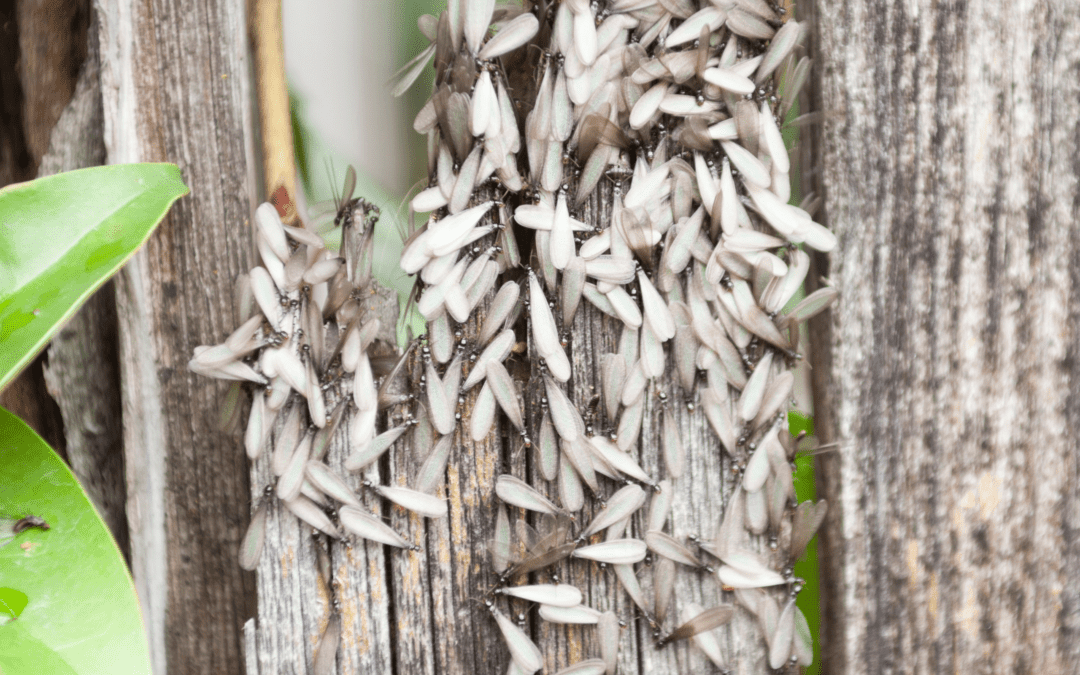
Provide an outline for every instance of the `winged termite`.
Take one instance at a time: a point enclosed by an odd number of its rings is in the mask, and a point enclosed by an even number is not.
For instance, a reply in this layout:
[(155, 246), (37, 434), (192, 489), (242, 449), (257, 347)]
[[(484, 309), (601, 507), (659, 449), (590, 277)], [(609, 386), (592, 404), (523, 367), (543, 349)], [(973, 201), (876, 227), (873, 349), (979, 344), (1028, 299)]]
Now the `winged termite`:
[(539, 460), (538, 464), (542, 477), (549, 481), (555, 480), (558, 474), (559, 464), (559, 445), (554, 426), (549, 413), (545, 413), (541, 420), (536, 447)]
[(687, 639), (702, 632), (711, 630), (729, 622), (734, 615), (734, 608), (730, 605), (721, 605), (704, 610), (682, 624), (670, 633), (657, 641), (657, 646), (661, 647), (673, 641)]
[(651, 609), (646, 602), (644, 593), (632, 565), (624, 564), (615, 564), (613, 569), (619, 581), (621, 586), (627, 593), (635, 604), (651, 624), (656, 625)]
[(650, 550), (659, 555), (684, 565), (705, 569), (707, 568), (692, 551), (672, 536), (660, 531), (648, 531), (645, 536), (645, 542)]
[(305, 473), (305, 467), (310, 454), (311, 444), (314, 435), (310, 430), (295, 448), (290, 459), (277, 483), (276, 491), (279, 498), (286, 502), (294, 500), (299, 496)]
[(655, 618), (660, 625), (664, 622), (674, 594), (674, 585), (676, 573), (675, 562), (668, 558), (662, 558), (654, 566), (653, 582), (655, 599), (654, 598)]
[(339, 503), (360, 508), (361, 504), (355, 494), (345, 481), (328, 466), (322, 462), (310, 459), (305, 466), (305, 476), (319, 490)]
[(546, 514), (553, 514), (562, 513), (563, 510), (541, 494), (534, 488), (518, 478), (504, 473), (496, 481), (495, 492), (504, 502), (524, 509)]
[(794, 636), (795, 620), (794, 614), (795, 610), (795, 598), (791, 598), (778, 617), (776, 629), (770, 640), (769, 659), (769, 666), (778, 670), (787, 662), (792, 650), (792, 641)]
[(640, 486), (631, 484), (623, 487), (609, 498), (605, 507), (595, 515), (589, 526), (584, 529), (579, 538), (583, 540), (594, 534), (603, 530), (635, 512), (644, 504), (647, 495)]
[(602, 615), (599, 611), (585, 605), (579, 605), (567, 608), (553, 606), (541, 604), (538, 613), (541, 618), (549, 623), (582, 625), (597, 624)]
[(448, 504), (446, 500), (428, 494), (424, 492), (401, 487), (385, 486), (365, 483), (365, 485), (375, 491), (376, 493), (403, 508), (428, 518), (441, 518), (446, 516), (448, 512)]
[(496, 620), (514, 662), (526, 675), (530, 675), (541, 669), (543, 665), (543, 658), (539, 649), (525, 633), (522, 629), (518, 627), (515, 623), (492, 605), (488, 608)]
[(341, 538), (341, 533), (334, 525), (320, 507), (305, 496), (299, 496), (294, 499), (284, 502), (287, 508), (299, 518), (311, 526), (334, 538)]
[(581, 591), (575, 586), (568, 584), (535, 584), (537, 585), (505, 586), (496, 590), (496, 593), (502, 594), (547, 606), (559, 608), (572, 608), (581, 604), (583, 597)]
[(431, 492), (437, 485), (440, 479), (444, 476), (450, 453), (453, 447), (453, 435), (442, 436), (434, 446), (422, 465), (416, 476), (414, 487), (421, 492)]
[(635, 539), (615, 539), (596, 544), (576, 548), (571, 555), (575, 557), (608, 564), (631, 564), (639, 562), (645, 558), (647, 550), (645, 542)]
[(827, 512), (828, 503), (823, 499), (816, 502), (802, 502), (796, 508), (793, 516), (790, 552), (792, 560), (800, 559), (806, 547), (822, 523)]
[(356, 444), (355, 451), (344, 461), (344, 469), (351, 471), (358, 471), (372, 463), (391, 447), (408, 429), (409, 425), (403, 424), (388, 430), (360, 444)]
[(806, 618), (800, 609), (796, 606), (794, 610), (794, 622), (793, 631), (792, 654), (795, 659), (797, 664), (803, 666), (808, 666), (812, 664), (814, 652), (813, 647), (813, 637)]
[(377, 517), (361, 509), (351, 506), (343, 506), (338, 512), (342, 527), (348, 532), (361, 538), (396, 547), (414, 550), (420, 550), (418, 546), (410, 543), (404, 537), (388, 526)]

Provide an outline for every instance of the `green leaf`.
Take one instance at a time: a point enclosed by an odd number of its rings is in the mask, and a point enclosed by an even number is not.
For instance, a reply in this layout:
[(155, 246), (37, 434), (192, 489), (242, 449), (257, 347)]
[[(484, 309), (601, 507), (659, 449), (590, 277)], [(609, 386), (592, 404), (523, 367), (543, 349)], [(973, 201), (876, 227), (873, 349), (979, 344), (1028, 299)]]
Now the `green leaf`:
[(147, 239), (175, 200), (188, 193), (175, 164), (135, 164), (97, 167), (60, 174), (0, 189), (0, 391), (4, 388), (41, 349), (83, 302), (121, 267)]
[(12, 414), (0, 408), (0, 513), (8, 519), (34, 515), (43, 518), (50, 529), (27, 528), (0, 547), (0, 600), (19, 601), (13, 591), (25, 596), (25, 604), (13, 620), (6, 611), (0, 616), (0, 671), (5, 675), (25, 675), (47, 673), (71, 673), (79, 675), (150, 675), (148, 648), (133, 584), (116, 543), (68, 468), (39, 436)]

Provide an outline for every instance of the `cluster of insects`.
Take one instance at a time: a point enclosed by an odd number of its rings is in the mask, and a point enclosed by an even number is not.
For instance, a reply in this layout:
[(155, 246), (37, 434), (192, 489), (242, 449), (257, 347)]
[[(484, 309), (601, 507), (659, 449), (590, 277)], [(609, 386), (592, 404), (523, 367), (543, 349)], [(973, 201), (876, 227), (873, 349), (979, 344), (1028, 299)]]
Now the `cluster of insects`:
[[(262, 263), (239, 282), (239, 313), (249, 319), (220, 345), (197, 348), (189, 367), (202, 374), (249, 383), (255, 388), (245, 434), (247, 455), (257, 462), (269, 445), (274, 484), (256, 509), (239, 557), (247, 570), (258, 564), (271, 494), (326, 538), (356, 537), (403, 549), (419, 547), (362, 505), (356, 487), (427, 518), (447, 516), (447, 502), (433, 494), (446, 474), (455, 440), (484, 441), (508, 424), (506, 438), (530, 449), (540, 481), (498, 474), (490, 559), (499, 584), (480, 592), (510, 651), (510, 673), (536, 673), (545, 665), (542, 650), (501, 602), (525, 601), (548, 623), (597, 625), (601, 654), (558, 671), (566, 675), (615, 673), (621, 618), (589, 606), (576, 586), (552, 577), (556, 564), (579, 559), (608, 566), (654, 635), (656, 647), (689, 639), (724, 673), (731, 667), (718, 629), (742, 611), (757, 619), (764, 637), (763, 659), (773, 670), (811, 663), (812, 645), (806, 620), (794, 603), (801, 585), (791, 569), (824, 518), (825, 502), (796, 504), (791, 465), (798, 445), (785, 427), (801, 324), (830, 305), (838, 294), (829, 286), (793, 304), (811, 265), (803, 246), (829, 252), (836, 238), (813, 219), (814, 198), (790, 206), (790, 165), (781, 125), (807, 76), (809, 59), (797, 57), (804, 28), (768, 0), (571, 0), (496, 6), (494, 0), (451, 0), (445, 13), (418, 22), (431, 45), (403, 69), (395, 94), (406, 91), (434, 57), (435, 89), (413, 126), (428, 138), (430, 185), (411, 200), (411, 210), (433, 215), (406, 236), (399, 267), (417, 280), (410, 302), (427, 322), (427, 334), (411, 339), (403, 353), (376, 355), (380, 322), (366, 312), (377, 210), (352, 196), (351, 172), (334, 219), (343, 232), (341, 252), (330, 251), (310, 228), (285, 226), (269, 204), (258, 207), (256, 237)], [(690, 461), (673, 413), (676, 389), (687, 409), (701, 411), (718, 440), (707, 451), (725, 454), (738, 475), (713, 537), (688, 539), (671, 519), (672, 503)], [(348, 428), (347, 473), (373, 465), (407, 434), (427, 455), (407, 487), (352, 480), (322, 461), (337, 428)], [(572, 326), (586, 312), (620, 334), (616, 351), (597, 355), (597, 373), (576, 372)], [(663, 478), (646, 472), (634, 453), (654, 396), (659, 400)], [(681, 572), (713, 577), (719, 602), (708, 607), (674, 596)], [(335, 616), (316, 650), (314, 673), (332, 672), (342, 626)], [(589, 380), (601, 385), (587, 406), (573, 403)], [(534, 362), (525, 376), (514, 363), (524, 351)], [(548, 575), (552, 583), (516, 583), (529, 574)], [(514, 534), (506, 506), (521, 510)], [(333, 582), (328, 563), (320, 573), (329, 588)]]

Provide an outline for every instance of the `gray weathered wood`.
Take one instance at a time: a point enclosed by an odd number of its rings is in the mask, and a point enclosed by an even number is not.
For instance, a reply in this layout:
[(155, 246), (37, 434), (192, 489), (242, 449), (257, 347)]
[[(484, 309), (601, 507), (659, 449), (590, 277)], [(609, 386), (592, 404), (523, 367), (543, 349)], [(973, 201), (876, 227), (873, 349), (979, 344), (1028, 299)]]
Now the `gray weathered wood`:
[(144, 614), (155, 672), (241, 672), (243, 661), (242, 623), (253, 613), (254, 579), (236, 566), (236, 549), (248, 514), (247, 461), (236, 440), (216, 430), (219, 403), (227, 385), (191, 374), (185, 367), (196, 345), (219, 343), (236, 323), (232, 299), (233, 279), (248, 268), (250, 202), (248, 66), (244, 6), (240, 0), (183, 3), (104, 0), (97, 4), (107, 162), (168, 161), (177, 163), (192, 193), (177, 202), (151, 239), (117, 278), (125, 454), (133, 571)]
[(872, 2), (861, 0), (820, 0), (815, 7), (820, 96), (815, 107), (826, 114), (818, 151), (828, 222), (841, 241), (827, 271), (842, 291), (830, 321), (818, 326), (820, 352), (814, 357), (818, 430), (841, 446), (827, 465), (825, 491), (832, 508), (823, 553), (827, 673), (1062, 673), (1080, 670), (1080, 608), (1075, 590), (1080, 584), (1080, 493), (1075, 434), (1080, 415), (1080, 300), (1080, 231), (1077, 227), (1080, 142), (1080, 4), (1063, 0), (1036, 3)]
[[(48, 349), (48, 362), (44, 369), (45, 381), (63, 416), (68, 459), (81, 484), (93, 501), (126, 556), (128, 552), (128, 530), (125, 510), (126, 496), (123, 461), (117, 322), (114, 285), (110, 282), (97, 291), (54, 338)], [(41, 159), (39, 176), (100, 165), (104, 162), (103, 117), (96, 32), (90, 32), (87, 54), (72, 98), (53, 130), (48, 152)]]

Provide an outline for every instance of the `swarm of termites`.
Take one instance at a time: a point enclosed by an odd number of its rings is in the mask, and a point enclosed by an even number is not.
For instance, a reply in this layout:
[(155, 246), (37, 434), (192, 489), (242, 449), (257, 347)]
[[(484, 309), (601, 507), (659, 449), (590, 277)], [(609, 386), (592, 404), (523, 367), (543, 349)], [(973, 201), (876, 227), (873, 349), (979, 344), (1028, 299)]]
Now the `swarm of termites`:
[[(836, 300), (829, 286), (793, 304), (811, 265), (804, 247), (827, 253), (837, 240), (812, 218), (814, 199), (790, 206), (790, 162), (781, 129), (808, 74), (809, 58), (799, 56), (804, 28), (769, 0), (577, 0), (496, 7), (494, 0), (459, 0), (439, 17), (423, 16), (418, 24), (432, 44), (404, 69), (394, 94), (406, 91), (434, 57), (435, 87), (413, 126), (427, 137), (430, 184), (412, 199), (411, 210), (432, 216), (406, 237), (399, 266), (417, 280), (410, 302), (428, 324), (394, 359), (373, 355), (379, 321), (367, 314), (376, 212), (347, 186), (336, 206), (343, 242), (340, 253), (329, 250), (311, 228), (284, 226), (271, 205), (259, 207), (255, 234), (262, 263), (240, 283), (240, 315), (249, 319), (219, 346), (197, 348), (191, 367), (202, 374), (250, 383), (252, 399), (244, 443), (253, 462), (272, 446), (273, 492), (300, 519), (332, 538), (360, 537), (408, 550), (418, 546), (365, 509), (353, 489), (358, 482), (321, 462), (335, 429), (347, 424), (351, 452), (344, 469), (357, 472), (380, 458), (409, 433), (428, 456), (408, 486), (361, 485), (404, 508), (434, 519), (448, 514), (447, 502), (433, 495), (445, 474), (454, 440), (483, 441), (503, 424), (531, 453), (539, 474), (532, 482), (507, 474), (498, 476), (493, 490), (502, 503), (533, 514), (536, 530), (520, 525), (514, 538), (506, 507), (497, 507), (490, 551), (498, 587), (478, 590), (505, 639), (512, 672), (533, 673), (544, 667), (543, 651), (500, 604), (530, 602), (544, 622), (595, 624), (602, 653), (559, 672), (614, 675), (621, 618), (585, 604), (581, 589), (550, 578), (555, 565), (574, 558), (608, 566), (653, 632), (657, 648), (688, 638), (723, 672), (731, 668), (718, 629), (742, 611), (757, 619), (762, 635), (760, 660), (775, 669), (809, 665), (814, 654), (807, 622), (795, 602), (802, 583), (790, 572), (824, 517), (824, 502), (796, 504), (791, 468), (797, 447), (786, 427), (800, 325)], [(679, 404), (704, 413), (716, 442), (690, 451), (724, 453), (740, 475), (711, 538), (686, 537), (669, 512), (688, 464), (687, 449), (669, 410)], [(619, 335), (617, 351), (596, 356), (599, 373), (575, 373), (573, 325), (580, 312), (590, 314)], [(663, 476), (644, 471), (635, 451), (650, 396), (659, 400)], [(703, 607), (673, 594), (679, 574), (704, 574), (715, 580), (715, 605)], [(258, 561), (266, 516), (265, 502), (257, 508), (241, 551), (241, 565), (253, 569)], [(602, 383), (587, 410), (567, 395), (585, 376)], [(316, 673), (339, 642), (340, 622), (331, 621), (316, 659)], [(507, 359), (527, 349), (535, 364), (524, 377)], [(420, 390), (409, 396), (394, 387), (406, 371)], [(647, 598), (639, 581), (646, 575), (654, 592)], [(577, 517), (591, 499), (592, 518)], [(522, 405), (530, 389), (538, 405)]]

